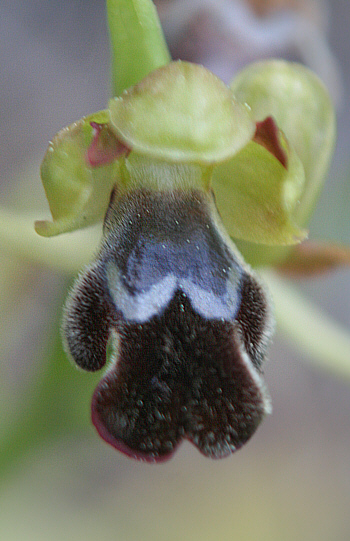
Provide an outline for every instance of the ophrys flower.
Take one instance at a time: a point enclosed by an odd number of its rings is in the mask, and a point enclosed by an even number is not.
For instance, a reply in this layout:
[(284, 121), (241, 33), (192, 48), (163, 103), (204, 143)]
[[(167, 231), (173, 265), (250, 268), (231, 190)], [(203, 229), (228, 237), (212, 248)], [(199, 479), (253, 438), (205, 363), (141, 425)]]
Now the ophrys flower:
[[(177, 61), (152, 72), (112, 101), (108, 110), (89, 116), (62, 131), (51, 144), (41, 170), (54, 221), (37, 223), (37, 230), (46, 237), (88, 225), (106, 216), (101, 247), (95, 261), (80, 276), (67, 301), (63, 332), (68, 351), (80, 367), (95, 371), (106, 364), (111, 344), (107, 372), (93, 396), (93, 420), (101, 436), (128, 455), (151, 461), (168, 458), (183, 436), (193, 441), (205, 455), (219, 457), (236, 450), (251, 436), (270, 406), (260, 372), (274, 325), (268, 295), (229, 237), (272, 246), (295, 244), (305, 238), (304, 224), (328, 165), (334, 134), (334, 119), (327, 94), (317, 79), (303, 67), (278, 61), (252, 68), (232, 85), (241, 99), (203, 67)], [(307, 112), (311, 95), (316, 113), (302, 126), (292, 107)], [(283, 90), (271, 100), (265, 91), (272, 77), (279, 79)], [(315, 165), (310, 158), (316, 148), (324, 158)], [(313, 141), (311, 135), (322, 125), (322, 136)], [(275, 249), (268, 253), (274, 262), (282, 256)], [(289, 138), (278, 128), (271, 115), (275, 115)]]

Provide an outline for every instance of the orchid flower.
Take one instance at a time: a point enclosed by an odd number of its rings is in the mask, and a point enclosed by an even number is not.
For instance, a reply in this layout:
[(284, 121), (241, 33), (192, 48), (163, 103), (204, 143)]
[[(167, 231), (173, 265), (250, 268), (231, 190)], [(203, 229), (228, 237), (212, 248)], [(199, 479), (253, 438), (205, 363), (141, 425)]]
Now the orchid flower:
[[(167, 460), (184, 437), (190, 440), (207, 456), (223, 457), (237, 449), (251, 437), (264, 415), (270, 411), (270, 401), (262, 377), (262, 366), (274, 327), (270, 295), (252, 267), (275, 265), (289, 269), (302, 253), (294, 248), (308, 235), (305, 228), (331, 159), (335, 131), (333, 110), (326, 89), (310, 71), (299, 65), (276, 60), (247, 67), (228, 87), (202, 66), (184, 62), (171, 62), (152, 2), (111, 0), (107, 2), (112, 48), (113, 97), (108, 109), (88, 116), (61, 131), (50, 144), (40, 171), (54, 221), (36, 221), (36, 231), (43, 236), (54, 236), (104, 222), (102, 240), (93, 261), (82, 271), (67, 299), (62, 332), (67, 352), (81, 369), (97, 371), (107, 364), (107, 371), (95, 390), (92, 406), (93, 422), (103, 439), (130, 456), (149, 461)], [(88, 228), (77, 243), (73, 238), (52, 249), (70, 271), (76, 264), (67, 256), (70, 244), (75, 260), (89, 260), (88, 253), (97, 243)], [(23, 250), (34, 250), (21, 223), (13, 221), (12, 242), (21, 242)], [(46, 245), (37, 238), (35, 242), (41, 257), (49, 259)]]

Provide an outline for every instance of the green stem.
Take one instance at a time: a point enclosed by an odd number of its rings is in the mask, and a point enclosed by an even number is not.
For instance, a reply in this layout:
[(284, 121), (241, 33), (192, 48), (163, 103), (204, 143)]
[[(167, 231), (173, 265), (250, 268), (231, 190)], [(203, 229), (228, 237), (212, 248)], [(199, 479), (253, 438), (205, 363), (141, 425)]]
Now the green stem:
[(38, 263), (63, 272), (68, 275), (76, 272), (91, 259), (101, 238), (101, 226), (84, 229), (52, 238), (44, 238), (39, 236), (34, 229), (34, 216), (24, 214), (0, 207), (0, 247), (8, 253), (16, 255), (34, 263)]
[[(90, 424), (90, 410), (89, 406), (92, 393), (97, 381), (98, 377), (79, 372), (70, 364), (62, 347), (59, 322), (55, 320), (53, 327), (53, 336), (48, 348), (47, 359), (43, 373), (35, 388), (30, 390), (27, 395), (22, 401), (22, 413), (19, 419), (15, 420), (8, 435), (2, 440), (0, 448), (0, 479), (4, 481), (5, 477), (27, 456), (35, 452), (48, 442), (73, 433), (82, 429), (86, 431)], [(59, 310), (60, 320), (61, 316), (61, 308)]]
[(350, 377), (350, 332), (343, 328), (304, 297), (286, 281), (271, 272), (267, 272), (262, 274), (273, 296), (278, 327), (291, 339), (294, 346), (298, 348), (312, 360), (314, 364), (343, 377)]
[(126, 89), (136, 84), (152, 71), (170, 62), (171, 58), (165, 40), (156, 9), (151, 0), (107, 0), (107, 10), (112, 56), (112, 73), (113, 95), (118, 96)]

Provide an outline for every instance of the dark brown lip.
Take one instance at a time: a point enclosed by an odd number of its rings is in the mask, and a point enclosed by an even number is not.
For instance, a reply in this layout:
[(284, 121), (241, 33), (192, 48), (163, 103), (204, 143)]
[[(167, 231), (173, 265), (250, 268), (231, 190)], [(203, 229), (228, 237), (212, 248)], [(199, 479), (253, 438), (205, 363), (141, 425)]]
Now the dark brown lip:
[[(228, 455), (243, 445), (255, 431), (265, 413), (269, 412), (269, 401), (261, 376), (261, 367), (272, 331), (271, 314), (267, 297), (257, 278), (245, 265), (218, 228), (206, 195), (195, 192), (164, 194), (153, 192), (137, 192), (121, 199), (113, 198), (106, 219), (105, 236), (95, 262), (78, 278), (66, 304), (63, 328), (67, 350), (81, 368), (91, 371), (99, 370), (106, 363), (108, 344), (113, 340), (114, 348), (107, 372), (96, 389), (92, 402), (92, 420), (102, 438), (122, 452), (132, 457), (153, 462), (167, 460), (184, 438), (190, 440), (206, 456), (218, 458)], [(169, 275), (173, 279), (172, 286), (159, 287)], [(158, 293), (154, 299), (155, 285)], [(144, 304), (151, 303), (151, 310)]]

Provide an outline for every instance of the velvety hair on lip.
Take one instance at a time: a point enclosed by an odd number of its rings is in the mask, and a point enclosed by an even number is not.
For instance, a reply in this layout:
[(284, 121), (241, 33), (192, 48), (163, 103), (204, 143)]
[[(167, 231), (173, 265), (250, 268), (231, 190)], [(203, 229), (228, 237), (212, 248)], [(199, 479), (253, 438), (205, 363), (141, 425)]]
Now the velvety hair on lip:
[(95, 391), (92, 402), (92, 419), (99, 433), (107, 442), (128, 455), (145, 461), (160, 461), (169, 458), (183, 438), (189, 439), (206, 456), (217, 458), (226, 456), (240, 447), (252, 436), (264, 415), (270, 411), (270, 402), (262, 378), (262, 365), (273, 329), (269, 299), (263, 287), (223, 230), (211, 195), (195, 190), (178, 190), (166, 192), (135, 190), (121, 196), (113, 195), (105, 221), (103, 242), (95, 261), (78, 277), (66, 303), (63, 328), (66, 349), (77, 365), (86, 370), (93, 371), (101, 369), (107, 362), (107, 345), (112, 342), (112, 350), (105, 374)]

